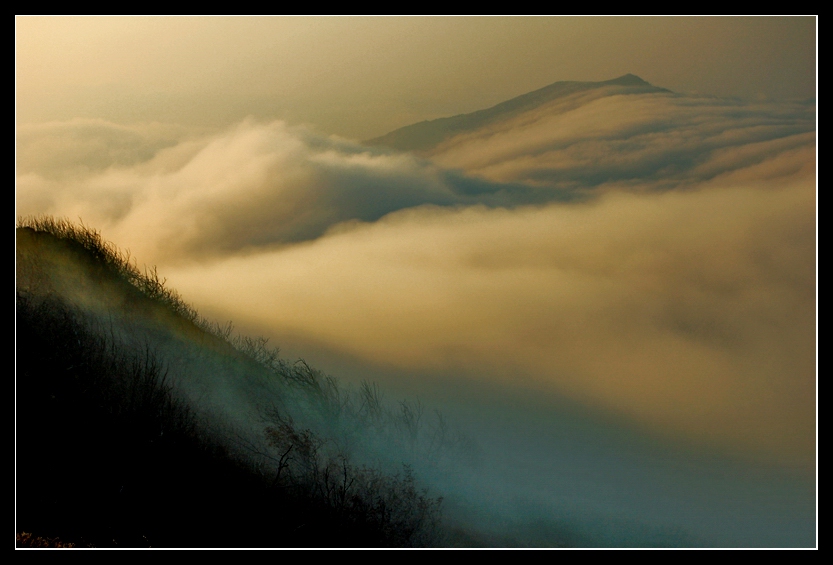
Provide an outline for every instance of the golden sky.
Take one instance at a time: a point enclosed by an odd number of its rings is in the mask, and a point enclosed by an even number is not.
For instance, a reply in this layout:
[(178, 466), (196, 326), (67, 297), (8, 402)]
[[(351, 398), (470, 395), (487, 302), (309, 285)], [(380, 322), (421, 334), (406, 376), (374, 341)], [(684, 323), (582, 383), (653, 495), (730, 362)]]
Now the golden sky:
[(249, 116), (312, 124), (321, 131), (363, 140), (417, 121), (473, 111), (561, 80), (601, 81), (632, 73), (656, 85), (680, 92), (753, 98), (809, 98), (815, 96), (815, 19), (811, 17), (706, 18), (576, 17), (477, 17), (434, 18), (418, 17), (16, 17), (16, 71), (18, 124), (83, 117), (125, 122), (170, 121), (206, 126), (228, 125)]

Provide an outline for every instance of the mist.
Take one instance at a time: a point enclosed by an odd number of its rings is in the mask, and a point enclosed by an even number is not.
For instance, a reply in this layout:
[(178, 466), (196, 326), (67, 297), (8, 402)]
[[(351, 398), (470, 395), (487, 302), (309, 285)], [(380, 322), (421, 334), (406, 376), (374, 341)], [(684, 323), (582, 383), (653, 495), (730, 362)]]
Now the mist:
[[(300, 357), (349, 384), (376, 380), (390, 400), (406, 396), (436, 407), (478, 445), (485, 464), (456, 463), (424, 478), (447, 496), (448, 519), (483, 543), (497, 545), (811, 546), (815, 544), (817, 233), (815, 107), (807, 102), (748, 101), (662, 92), (630, 93), (612, 87), (577, 93), (453, 136), (418, 154), (371, 146), (282, 121), (249, 118), (223, 128), (81, 119), (25, 125), (18, 128), (17, 214), (51, 214), (92, 225), (143, 265), (156, 265), (169, 284), (202, 314), (247, 334), (265, 336), (291, 359)], [(211, 403), (245, 403), (233, 383), (225, 382), (210, 393)]]

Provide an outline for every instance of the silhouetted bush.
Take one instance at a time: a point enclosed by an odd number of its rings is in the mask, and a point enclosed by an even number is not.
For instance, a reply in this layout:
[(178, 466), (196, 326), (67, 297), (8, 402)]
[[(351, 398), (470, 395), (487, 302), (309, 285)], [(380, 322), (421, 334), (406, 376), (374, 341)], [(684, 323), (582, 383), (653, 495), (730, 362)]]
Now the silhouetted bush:
[(356, 531), (365, 532), (375, 538), (374, 545), (402, 546), (432, 545), (440, 540), (439, 528), (442, 498), (430, 498), (426, 490), (419, 490), (411, 468), (405, 464), (401, 473), (387, 474), (376, 468), (352, 465), (346, 453), (327, 453), (327, 442), (308, 429), (299, 429), (291, 419), (274, 413), (272, 425), (265, 430), (269, 445), (276, 450), (273, 458), (278, 469), (272, 485), (285, 489), (300, 498), (315, 501), (321, 512), (335, 516), (341, 533), (348, 539)]

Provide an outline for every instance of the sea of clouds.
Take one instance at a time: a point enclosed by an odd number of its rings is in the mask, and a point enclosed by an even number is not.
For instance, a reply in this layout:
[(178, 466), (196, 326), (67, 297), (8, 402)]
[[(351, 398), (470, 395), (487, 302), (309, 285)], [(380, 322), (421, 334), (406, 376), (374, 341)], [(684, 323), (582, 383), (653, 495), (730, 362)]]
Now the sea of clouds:
[[(17, 215), (53, 214), (93, 226), (144, 264), (155, 264), (173, 287), (202, 311), (274, 338), (288, 337), (390, 374), (391, 385), (407, 377), (409, 389), (440, 399), (444, 378), (483, 383), (494, 399), (519, 392), (540, 398), (560, 398), (632, 424), (653, 437), (735, 455), (752, 465), (775, 465), (810, 480), (815, 467), (816, 197), (815, 107), (796, 103), (757, 103), (666, 94), (612, 95), (600, 90), (559, 99), (534, 110), (451, 138), (422, 155), (404, 154), (275, 122), (246, 121), (222, 131), (198, 131), (168, 124), (116, 124), (94, 119), (20, 127), (17, 135)], [(622, 517), (680, 525), (715, 543), (768, 545), (759, 532), (779, 531), (784, 545), (815, 539), (803, 526), (792, 533), (783, 523), (809, 524), (807, 495), (761, 516), (762, 494), (748, 495), (736, 510), (747, 537), (727, 537), (708, 509), (670, 511), (686, 488), (672, 481), (652, 517), (636, 500), (620, 499)], [(535, 453), (541, 472), (523, 484), (547, 500), (565, 477), (545, 477), (549, 456), (565, 446), (547, 443), (545, 430), (531, 431), (520, 415), (504, 428), (530, 434), (524, 454)], [(614, 451), (589, 457), (601, 470), (625, 454)], [(656, 481), (635, 473), (631, 484), (647, 492)], [(604, 471), (593, 492), (601, 493), (612, 480)], [(577, 487), (589, 504), (608, 507)], [(715, 482), (696, 491), (715, 493)]]

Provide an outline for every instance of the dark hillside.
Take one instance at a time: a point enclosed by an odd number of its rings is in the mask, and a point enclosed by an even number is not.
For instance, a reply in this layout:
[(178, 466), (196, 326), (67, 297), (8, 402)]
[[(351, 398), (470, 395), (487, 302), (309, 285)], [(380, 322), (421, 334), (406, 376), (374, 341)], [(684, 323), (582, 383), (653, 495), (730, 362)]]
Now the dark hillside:
[[(18, 229), (18, 275), (16, 332), (16, 527), (21, 539), (56, 539), (79, 546), (182, 547), (360, 547), (425, 545), (438, 542), (440, 502), (420, 489), (410, 468), (400, 466), (398, 471), (357, 463), (319, 428), (306, 425), (314, 420), (303, 406), (325, 405), (339, 392), (334, 382), (304, 364), (287, 364), (256, 340), (229, 341), (227, 333), (203, 321), (154, 275), (143, 275), (93, 231), (50, 220), (38, 220)], [(269, 406), (249, 428), (240, 427), (246, 413), (235, 420), (194, 401), (194, 382), (203, 373), (208, 386), (242, 377), (243, 399), (270, 391)], [(256, 382), (270, 375), (272, 380), (252, 391)]]

